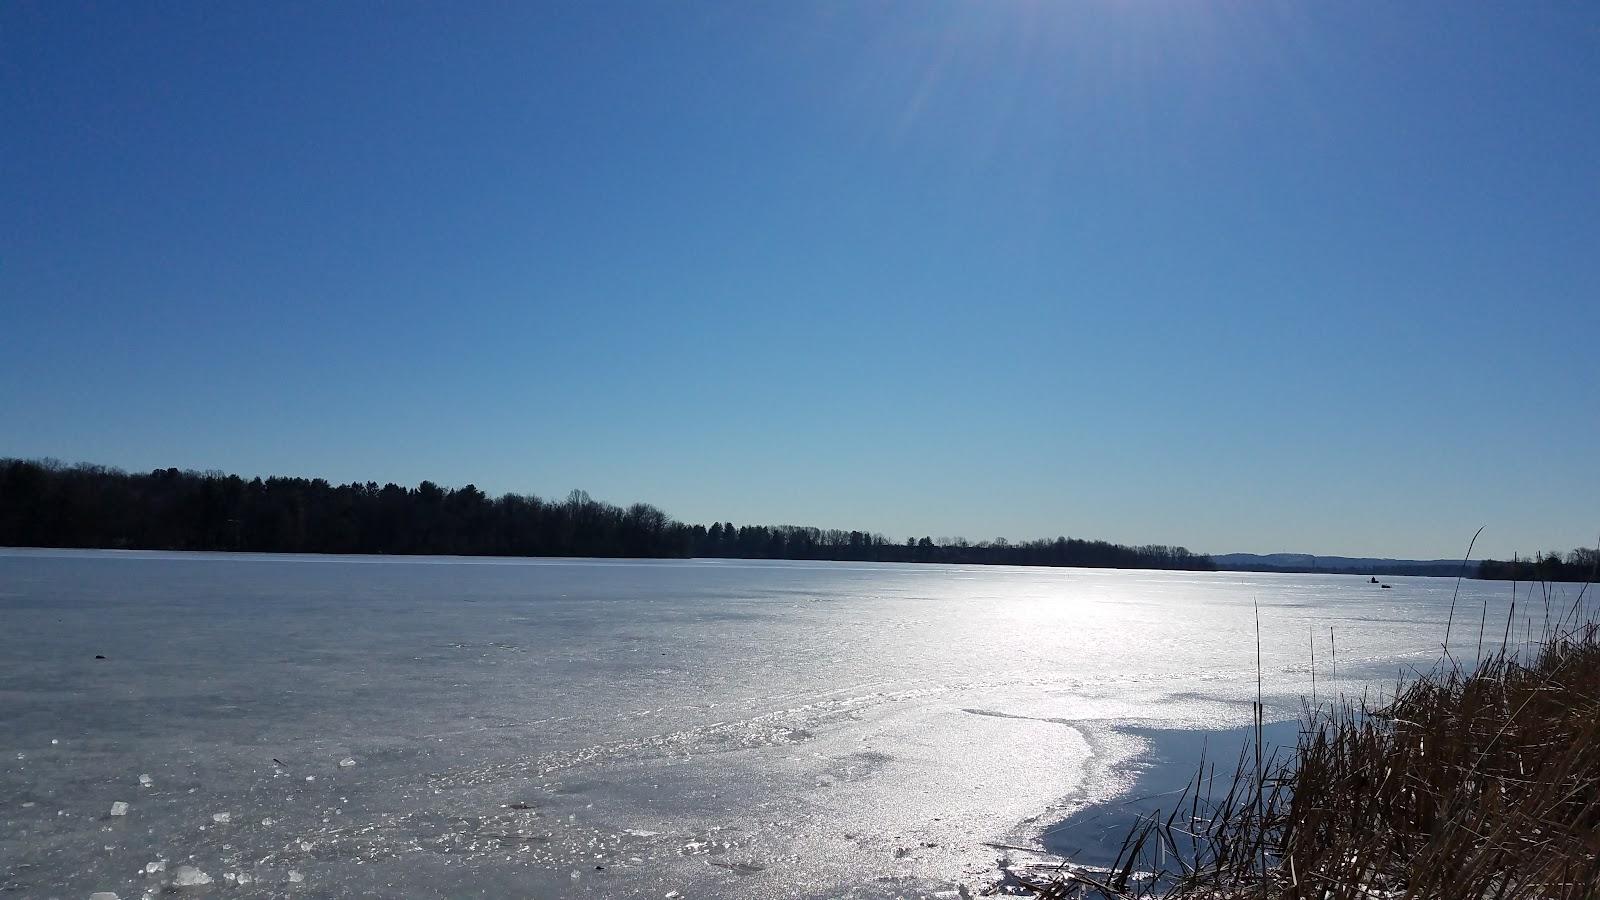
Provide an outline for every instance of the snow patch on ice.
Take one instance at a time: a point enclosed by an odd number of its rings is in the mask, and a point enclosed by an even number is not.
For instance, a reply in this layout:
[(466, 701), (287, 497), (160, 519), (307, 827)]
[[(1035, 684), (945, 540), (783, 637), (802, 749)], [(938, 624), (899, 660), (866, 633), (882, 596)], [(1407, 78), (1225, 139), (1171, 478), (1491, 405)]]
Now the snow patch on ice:
[(185, 865), (179, 867), (174, 874), (173, 885), (179, 887), (195, 887), (211, 884), (214, 880), (211, 876), (194, 866)]

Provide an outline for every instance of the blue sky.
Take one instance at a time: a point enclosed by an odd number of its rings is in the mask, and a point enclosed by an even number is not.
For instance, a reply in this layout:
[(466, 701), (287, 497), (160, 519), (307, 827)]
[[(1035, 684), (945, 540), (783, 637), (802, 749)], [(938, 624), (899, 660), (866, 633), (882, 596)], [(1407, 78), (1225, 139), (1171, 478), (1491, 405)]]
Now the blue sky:
[(650, 500), (687, 521), (786, 522), (971, 539), (1065, 534), (1232, 550), (1450, 557), (1480, 524), (1491, 556), (1592, 543), (1599, 528), (1600, 7), (1585, 4), (1083, 2), (1072, 3), (4, 4), (0, 30), (0, 455), (412, 483), (421, 479), (551, 495), (579, 486), (610, 501)]

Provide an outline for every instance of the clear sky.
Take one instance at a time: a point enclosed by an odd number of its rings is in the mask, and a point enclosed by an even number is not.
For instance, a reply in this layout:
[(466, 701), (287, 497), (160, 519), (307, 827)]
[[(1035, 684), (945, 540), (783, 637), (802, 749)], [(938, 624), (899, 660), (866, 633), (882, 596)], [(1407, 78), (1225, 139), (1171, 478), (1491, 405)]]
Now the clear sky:
[(0, 4), (0, 455), (410, 483), (420, 480), (557, 496), (576, 486), (616, 503), (645, 499), (688, 521), (791, 523), (972, 539), (1070, 535), (1231, 551), (1457, 556), (1479, 524), (1490, 556), (1593, 543), (1600, 523), (1600, 5), (1568, 3), (973, 2), (969, 3), (101, 3)]

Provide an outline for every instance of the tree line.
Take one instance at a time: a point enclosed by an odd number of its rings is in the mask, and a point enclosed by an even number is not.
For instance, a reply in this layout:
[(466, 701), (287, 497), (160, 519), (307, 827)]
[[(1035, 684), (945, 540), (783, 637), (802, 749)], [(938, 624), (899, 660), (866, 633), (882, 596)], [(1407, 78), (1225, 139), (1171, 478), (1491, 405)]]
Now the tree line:
[(1509, 561), (1487, 560), (1480, 563), (1478, 573), (1482, 579), (1551, 582), (1586, 582), (1594, 580), (1600, 569), (1600, 549), (1577, 548), (1564, 554), (1558, 551), (1540, 552), (1530, 559), (1515, 555)]
[(426, 480), (414, 488), (376, 482), (333, 484), (321, 478), (281, 477), (244, 479), (231, 474), (160, 469), (137, 474), (97, 465), (66, 466), (50, 460), (0, 459), (0, 546), (321, 553), (674, 558), (711, 557), (1215, 570), (1212, 559), (1177, 546), (1133, 546), (1064, 537), (1016, 543), (923, 537), (896, 543), (879, 533), (795, 526), (684, 524), (645, 502), (620, 508), (576, 490), (560, 501), (513, 493), (492, 498), (473, 485), (448, 489)]

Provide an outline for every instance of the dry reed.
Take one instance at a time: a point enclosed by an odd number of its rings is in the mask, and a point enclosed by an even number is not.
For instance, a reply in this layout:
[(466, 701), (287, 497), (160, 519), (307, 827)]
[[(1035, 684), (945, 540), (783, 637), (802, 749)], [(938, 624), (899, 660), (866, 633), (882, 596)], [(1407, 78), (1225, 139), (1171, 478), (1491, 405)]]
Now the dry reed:
[(1507, 631), (1506, 646), (1466, 670), (1447, 655), (1437, 668), (1397, 687), (1388, 703), (1343, 699), (1307, 709), (1294, 753), (1257, 764), (1261, 741), (1242, 752), (1233, 771), (1218, 779), (1213, 764), (1205, 763), (1170, 814), (1144, 818), (1131, 829), (1113, 866), (1091, 871), (1067, 866), (1012, 875), (1011, 881), (1045, 898), (1278, 898), (1282, 900), (1370, 900), (1374, 898), (1451, 898), (1512, 900), (1600, 898), (1600, 624), (1583, 615), (1583, 595), (1556, 621), (1549, 619), (1529, 652)]

